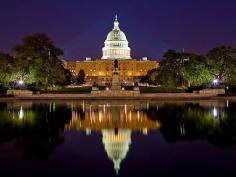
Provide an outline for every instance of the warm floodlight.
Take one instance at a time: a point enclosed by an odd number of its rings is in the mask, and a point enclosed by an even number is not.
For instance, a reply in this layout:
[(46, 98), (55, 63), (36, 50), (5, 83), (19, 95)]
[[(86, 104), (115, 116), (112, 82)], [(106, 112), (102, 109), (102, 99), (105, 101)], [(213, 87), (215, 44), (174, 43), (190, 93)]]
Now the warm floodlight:
[(216, 84), (220, 81), (217, 79), (213, 79), (213, 83)]
[(24, 81), (23, 80), (19, 80), (18, 83), (19, 85), (23, 85), (24, 83)]
[(24, 117), (24, 113), (22, 105), (19, 112), (19, 119), (23, 119)]

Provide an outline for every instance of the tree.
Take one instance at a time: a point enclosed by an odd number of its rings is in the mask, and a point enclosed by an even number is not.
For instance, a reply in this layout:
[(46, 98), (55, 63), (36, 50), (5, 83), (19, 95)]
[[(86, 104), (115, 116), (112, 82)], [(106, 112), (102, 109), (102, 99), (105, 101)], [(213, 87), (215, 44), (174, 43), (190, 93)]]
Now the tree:
[(85, 74), (84, 70), (81, 69), (78, 74), (77, 79), (77, 84), (83, 84), (85, 81)]
[(147, 74), (144, 76), (140, 76), (140, 78), (139, 82), (141, 83), (156, 84), (156, 79), (158, 72), (156, 68), (154, 69), (148, 70)]
[(146, 75), (144, 76), (140, 76), (140, 78), (139, 82), (144, 84), (147, 83), (148, 83), (149, 79), (150, 78)]
[(182, 56), (182, 54), (177, 52), (176, 50), (170, 49), (168, 51), (164, 53), (163, 58), (163, 59), (170, 60), (174, 60), (178, 58), (181, 58)]
[(214, 77), (219, 79), (227, 83), (236, 84), (236, 49), (233, 48), (229, 46), (222, 46), (213, 49), (208, 52), (207, 57), (207, 62), (209, 69), (213, 76)]
[(148, 81), (149, 84), (156, 84), (156, 78), (158, 74), (158, 72), (156, 68), (151, 70), (150, 69), (147, 73)]
[(210, 81), (213, 77), (209, 70), (209, 68), (207, 64), (207, 57), (195, 54), (189, 53), (179, 53), (174, 50), (169, 50), (164, 54), (163, 59), (160, 63), (160, 66), (156, 80), (158, 83), (167, 87), (179, 87), (179, 86), (183, 87), (200, 86)]
[(63, 55), (63, 51), (53, 45), (55, 44), (48, 38), (46, 34), (40, 33), (36, 33), (36, 34), (24, 37), (22, 43), (13, 48), (16, 58), (19, 62), (22, 72), (22, 67), (24, 72), (23, 74), (27, 75), (31, 82), (27, 84), (35, 85), (33, 86), (37, 88), (41, 86), (46, 89), (55, 85), (61, 85), (65, 83), (66, 79), (66, 73), (61, 61), (57, 58), (61, 55)]
[(196, 55), (189, 58), (189, 62), (185, 64), (185, 65), (183, 69), (183, 78), (187, 81), (188, 85), (188, 87), (195, 86), (200, 86), (212, 80), (212, 75), (210, 72), (206, 62), (207, 58), (203, 56), (200, 56)]
[(183, 82), (185, 81), (183, 77), (184, 59), (182, 54), (177, 52), (174, 50), (168, 50), (164, 55), (162, 60), (161, 60), (159, 69), (158, 70), (158, 74), (156, 78), (157, 83), (161, 85), (163, 85), (167, 87), (175, 87), (182, 86), (186, 83)]
[(72, 76), (71, 72), (67, 69), (64, 69), (65, 77), (66, 78), (64, 84), (65, 85), (70, 85), (72, 81)]
[(12, 70), (13, 58), (11, 56), (4, 53), (1, 53), (0, 51), (0, 88), (3, 89), (8, 87), (9, 86), (10, 78), (10, 73), (11, 73), (13, 69)]
[(40, 58), (41, 58), (47, 61), (49, 58), (49, 54), (51, 60), (56, 60), (58, 56), (59, 56), (63, 55), (63, 51), (60, 49), (54, 46), (53, 40), (52, 42), (47, 35), (43, 33), (35, 33), (37, 34), (30, 35), (23, 38), (22, 43), (14, 47), (13, 50), (14, 50), (16, 54), (16, 58), (26, 59), (30, 60), (34, 60)]

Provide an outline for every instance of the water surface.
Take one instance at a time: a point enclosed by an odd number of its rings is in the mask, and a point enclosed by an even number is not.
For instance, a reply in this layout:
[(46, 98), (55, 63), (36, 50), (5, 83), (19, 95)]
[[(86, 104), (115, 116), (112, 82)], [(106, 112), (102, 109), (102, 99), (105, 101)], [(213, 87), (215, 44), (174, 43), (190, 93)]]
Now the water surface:
[(229, 176), (236, 176), (236, 103), (227, 101), (164, 102), (140, 101), (85, 101), (50, 101), (0, 102), (0, 162), (1, 176), (19, 175), (30, 176), (106, 176), (151, 176)]

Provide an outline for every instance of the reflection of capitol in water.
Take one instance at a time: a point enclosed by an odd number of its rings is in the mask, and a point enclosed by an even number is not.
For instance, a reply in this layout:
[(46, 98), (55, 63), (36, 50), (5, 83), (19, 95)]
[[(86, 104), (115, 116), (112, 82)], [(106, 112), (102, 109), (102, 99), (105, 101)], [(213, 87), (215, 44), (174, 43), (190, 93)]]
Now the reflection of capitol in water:
[[(14, 141), (16, 149), (23, 151), (26, 159), (41, 159), (48, 158), (55, 148), (63, 143), (65, 132), (62, 130), (74, 130), (84, 132), (88, 135), (94, 132), (100, 133), (101, 131), (102, 136), (100, 140), (103, 144), (106, 153), (102, 152), (109, 164), (114, 166), (114, 171), (118, 174), (123, 165), (134, 160), (128, 159), (127, 155), (134, 145), (131, 148), (131, 140), (132, 132), (147, 134), (152, 130), (158, 130), (161, 122), (161, 138), (169, 144), (180, 143), (186, 143), (200, 140), (209, 144), (212, 150), (212, 145), (221, 149), (224, 148), (234, 147), (236, 143), (235, 128), (235, 103), (227, 101), (211, 101), (203, 100), (199, 101), (173, 102), (156, 102), (141, 100), (137, 101), (131, 100), (114, 101), (112, 100), (94, 101), (86, 100), (86, 102), (82, 101), (33, 102), (31, 101), (23, 102), (19, 101), (15, 102), (1, 103), (0, 115), (1, 121), (0, 127), (2, 144)], [(83, 146), (80, 152), (85, 153), (90, 153), (90, 151), (86, 151), (86, 147)], [(132, 152), (137, 153), (142, 152), (141, 148)], [(71, 132), (67, 132), (65, 136), (70, 136)], [(73, 135), (72, 140), (78, 141)], [(151, 143), (153, 139), (151, 138), (147, 143)], [(97, 138), (97, 135), (88, 139)], [(154, 133), (149, 136), (154, 138)]]
[(114, 164), (114, 168), (117, 174), (118, 174), (122, 160), (124, 160), (129, 150), (129, 147), (131, 143), (131, 131), (139, 131), (144, 134), (148, 134), (148, 130), (152, 130), (159, 129), (160, 125), (157, 121), (149, 120), (147, 114), (141, 109), (147, 109), (147, 105), (140, 105), (137, 107), (134, 105), (103, 104), (99, 105), (85, 104), (83, 102), (81, 106), (72, 106), (72, 118), (70, 122), (66, 127), (67, 130), (74, 129), (78, 131), (85, 131), (89, 135), (93, 131), (101, 131), (102, 135), (102, 141), (104, 145), (105, 150), (110, 160), (112, 160)]
[(105, 147), (105, 149), (109, 158), (110, 159), (112, 160), (114, 164), (114, 168), (117, 174), (118, 174), (120, 168), (120, 164), (123, 159), (125, 159), (126, 156), (129, 149), (129, 145), (131, 144), (131, 130), (129, 129), (123, 129), (119, 130), (116, 134), (116, 132), (112, 130), (106, 129), (107, 130), (102, 130), (103, 139), (103, 143)]

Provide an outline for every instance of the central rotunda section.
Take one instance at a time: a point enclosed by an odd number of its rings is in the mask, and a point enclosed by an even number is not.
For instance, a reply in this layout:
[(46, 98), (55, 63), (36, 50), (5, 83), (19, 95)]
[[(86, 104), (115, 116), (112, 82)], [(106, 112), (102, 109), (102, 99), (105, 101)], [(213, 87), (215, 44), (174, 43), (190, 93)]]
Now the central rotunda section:
[(130, 53), (130, 49), (128, 45), (128, 41), (124, 32), (120, 30), (117, 15), (115, 17), (114, 26), (113, 30), (109, 32), (105, 41), (105, 45), (102, 50), (103, 52), (102, 60), (103, 59), (131, 59)]

